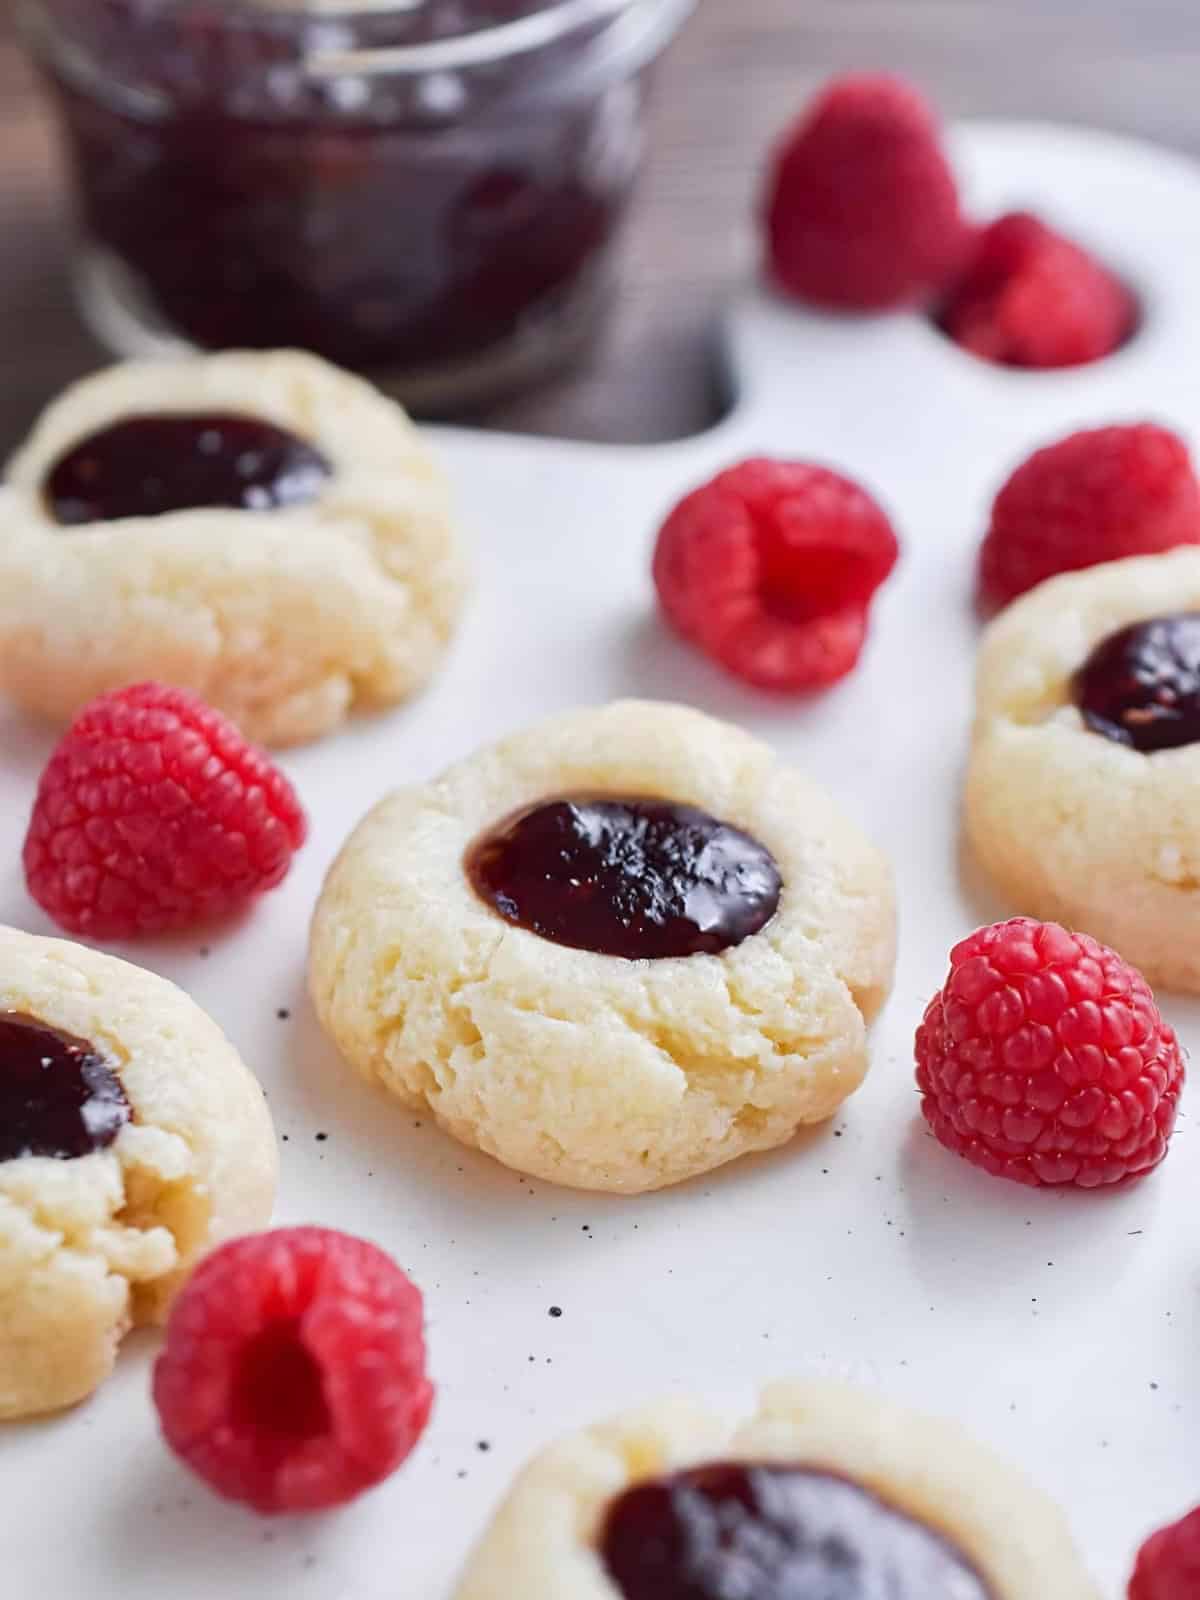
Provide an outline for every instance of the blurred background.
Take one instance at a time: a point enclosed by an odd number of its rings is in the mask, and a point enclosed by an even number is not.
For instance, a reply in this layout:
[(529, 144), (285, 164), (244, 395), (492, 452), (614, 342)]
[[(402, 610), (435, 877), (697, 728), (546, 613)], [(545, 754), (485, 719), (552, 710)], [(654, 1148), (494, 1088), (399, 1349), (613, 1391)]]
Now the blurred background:
[[(629, 226), (618, 245), (622, 290), (614, 313), (591, 348), (567, 376), (477, 412), (472, 420), (514, 430), (611, 441), (654, 441), (684, 435), (709, 425), (721, 407), (712, 358), (712, 327), (743, 259), (745, 225), (768, 144), (822, 78), (837, 70), (883, 67), (912, 77), (950, 117), (1032, 117), (1097, 124), (1200, 153), (1200, 20), (1191, 0), (704, 0), (660, 68), (651, 114), (649, 157)], [(0, 450), (11, 450), (40, 406), (66, 381), (105, 359), (75, 314), (68, 278), (68, 198), (48, 108), (19, 45), (13, 13), (5, 9), (0, 33)]]

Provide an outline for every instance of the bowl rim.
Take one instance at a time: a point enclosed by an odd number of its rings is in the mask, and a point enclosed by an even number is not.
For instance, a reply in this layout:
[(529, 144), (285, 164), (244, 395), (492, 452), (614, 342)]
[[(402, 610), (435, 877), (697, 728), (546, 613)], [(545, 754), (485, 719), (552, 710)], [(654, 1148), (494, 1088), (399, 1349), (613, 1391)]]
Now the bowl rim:
[[(322, 13), (291, 4), (273, 8), (274, 18), (300, 23), (328, 25), (329, 39), (311, 52), (305, 67), (310, 76), (331, 77), (346, 75), (423, 75), (489, 66), (536, 54), (589, 30), (604, 29), (607, 37), (619, 32), (621, 39), (610, 39), (648, 60), (665, 46), (697, 4), (697, 0), (554, 0), (554, 4), (516, 19), (447, 38), (414, 45), (382, 46), (354, 43), (354, 30), (376, 24), (387, 9), (363, 5)], [(392, 11), (413, 10), (419, 0), (394, 0)], [(253, 8), (234, 2), (238, 10)]]

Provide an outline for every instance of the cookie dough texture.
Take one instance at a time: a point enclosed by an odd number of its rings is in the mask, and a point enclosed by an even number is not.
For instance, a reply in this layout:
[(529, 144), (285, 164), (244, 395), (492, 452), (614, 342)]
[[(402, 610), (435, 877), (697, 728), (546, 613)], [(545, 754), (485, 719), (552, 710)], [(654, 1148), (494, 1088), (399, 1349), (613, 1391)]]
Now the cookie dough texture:
[(565, 1439), (544, 1452), (522, 1474), (468, 1563), (454, 1600), (621, 1600), (596, 1548), (610, 1502), (640, 1481), (710, 1462), (783, 1462), (848, 1476), (897, 1509), (934, 1528), (971, 1561), (1001, 1600), (1099, 1600), (1057, 1507), (1018, 1473), (954, 1425), (931, 1419), (840, 1384), (792, 1382), (774, 1385), (763, 1392), (756, 1417), (736, 1430), (688, 1404), (664, 1405)]
[[(99, 692), (151, 677), (194, 690), (228, 714), (254, 741), (281, 746), (315, 738), (337, 726), (354, 707), (393, 704), (422, 686), (439, 662), (460, 611), (465, 587), (464, 560), (440, 473), (404, 412), (369, 386), (307, 353), (238, 353), (119, 365), (76, 384), (48, 409), (9, 469), (9, 486), (0, 499), (0, 686), (27, 708), (62, 722)], [(52, 520), (41, 493), (46, 472), (69, 448), (126, 416), (183, 412), (249, 414), (287, 429), (321, 450), (334, 469), (316, 501), (267, 512), (206, 508), (64, 529)]]
[(201, 1254), (222, 1240), (266, 1225), (273, 1205), (277, 1173), (276, 1144), (262, 1090), (215, 1024), (179, 988), (144, 970), (76, 945), (0, 928), (0, 1010), (27, 1013), (96, 1045), (117, 1073), (134, 1114), (110, 1147), (68, 1161), (30, 1155), (0, 1163), (0, 1419), (56, 1410), (86, 1397), (111, 1371), (121, 1337), (135, 1324), (162, 1322), (174, 1292)]
[(1187, 549), (1107, 564), (1047, 581), (1002, 613), (985, 634), (978, 668), (974, 733), (966, 787), (965, 824), (972, 851), (1006, 900), (1020, 913), (1056, 920), (1095, 936), (1141, 969), (1152, 984), (1200, 992), (1200, 744), (1145, 755), (1088, 730), (1072, 698), (1072, 677), (1101, 639), (1126, 626), (1155, 616), (1200, 609), (1200, 549)]
[[(519, 1170), (562, 1185), (630, 1193), (661, 1187), (788, 1140), (801, 1125), (826, 1120), (861, 1082), (868, 1065), (866, 1027), (888, 993), (894, 960), (894, 905), (890, 867), (818, 786), (778, 763), (769, 748), (741, 731), (679, 706), (632, 702), (565, 714), (480, 752), (430, 784), (392, 794), (361, 823), (331, 870), (314, 918), (310, 952), (310, 988), (323, 1025), (351, 1063), (413, 1107), (427, 1106), (446, 1131)], [(522, 806), (573, 792), (659, 796), (694, 805), (753, 834), (774, 853), (785, 880), (779, 911), (762, 931), (722, 954), (633, 962), (563, 947), (506, 923), (476, 897), (464, 873), (463, 856), (479, 835)]]

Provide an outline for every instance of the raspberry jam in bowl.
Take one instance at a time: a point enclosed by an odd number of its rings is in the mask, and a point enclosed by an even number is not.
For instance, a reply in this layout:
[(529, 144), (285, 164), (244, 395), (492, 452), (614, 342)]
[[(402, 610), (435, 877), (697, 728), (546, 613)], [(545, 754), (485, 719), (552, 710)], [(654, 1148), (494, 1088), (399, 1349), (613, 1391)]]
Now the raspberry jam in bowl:
[(56, 101), (76, 188), (83, 236), (78, 275), (81, 304), (92, 327), (120, 355), (180, 349), (303, 347), (373, 376), (421, 410), (452, 410), (531, 380), (562, 363), (589, 332), (606, 297), (613, 243), (640, 165), (645, 103), (653, 65), (695, 0), (378, 0), (353, 8), (338, 0), (23, 0), (27, 35)]

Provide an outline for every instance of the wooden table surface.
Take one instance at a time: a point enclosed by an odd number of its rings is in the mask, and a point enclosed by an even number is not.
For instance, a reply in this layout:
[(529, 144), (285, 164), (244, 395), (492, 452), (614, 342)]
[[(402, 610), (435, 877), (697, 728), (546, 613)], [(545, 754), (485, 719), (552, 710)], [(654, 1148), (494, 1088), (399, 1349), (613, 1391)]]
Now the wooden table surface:
[[(880, 65), (912, 76), (936, 97), (947, 115), (1032, 116), (1106, 125), (1200, 152), (1200, 13), (1193, 0), (704, 0), (659, 78), (649, 166), (623, 247), (623, 290), (615, 313), (598, 345), (569, 377), (490, 411), (480, 421), (517, 430), (593, 439), (651, 441), (683, 435), (709, 424), (719, 408), (712, 358), (713, 321), (733, 279), (737, 230), (752, 199), (763, 154), (775, 132), (826, 73)], [(68, 226), (64, 191), (49, 125), (5, 8), (0, 34), (0, 452), (12, 448), (38, 409), (62, 383), (103, 359), (74, 316), (66, 276)]]

